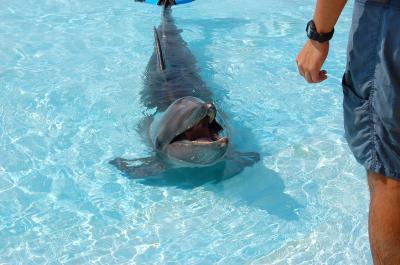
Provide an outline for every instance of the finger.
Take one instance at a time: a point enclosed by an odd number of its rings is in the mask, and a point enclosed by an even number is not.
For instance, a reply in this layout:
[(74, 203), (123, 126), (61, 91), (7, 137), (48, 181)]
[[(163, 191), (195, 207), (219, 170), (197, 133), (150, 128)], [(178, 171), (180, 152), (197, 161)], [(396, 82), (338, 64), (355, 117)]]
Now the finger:
[(304, 71), (302, 67), (300, 66), (298, 66), (298, 71), (300, 75), (304, 77)]
[(296, 58), (296, 64), (298, 69), (298, 73), (302, 76), (304, 76), (304, 70), (302, 66), (299, 62), (300, 53)]
[(297, 59), (296, 58), (296, 62), (299, 74), (302, 76), (304, 76), (304, 70), (301, 64), (299, 64)]
[(313, 83), (317, 83), (322, 81), (320, 77), (320, 71), (318, 70), (314, 70), (310, 72), (311, 78)]
[(312, 80), (310, 72), (305, 72), (304, 75), (305, 73), (304, 77), (308, 83), (313, 83)]

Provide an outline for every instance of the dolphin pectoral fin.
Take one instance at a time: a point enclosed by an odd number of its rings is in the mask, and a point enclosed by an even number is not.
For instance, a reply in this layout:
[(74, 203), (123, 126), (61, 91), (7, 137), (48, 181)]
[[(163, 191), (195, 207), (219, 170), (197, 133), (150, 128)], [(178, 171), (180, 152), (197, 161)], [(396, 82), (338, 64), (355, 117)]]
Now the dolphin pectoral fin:
[(227, 160), (232, 160), (232, 161), (242, 165), (242, 166), (247, 167), (251, 166), (260, 160), (260, 154), (256, 152), (231, 152), (227, 154)]
[(155, 157), (151, 157), (136, 159), (125, 159), (119, 157), (108, 162), (116, 167), (122, 172), (134, 179), (153, 177), (158, 175), (167, 169), (166, 168), (165, 165)]
[(255, 152), (231, 152), (227, 154), (226, 161), (226, 165), (224, 171), (224, 175), (223, 179), (227, 179), (232, 177), (242, 172), (246, 167), (250, 167), (252, 166), (260, 160), (260, 154)]

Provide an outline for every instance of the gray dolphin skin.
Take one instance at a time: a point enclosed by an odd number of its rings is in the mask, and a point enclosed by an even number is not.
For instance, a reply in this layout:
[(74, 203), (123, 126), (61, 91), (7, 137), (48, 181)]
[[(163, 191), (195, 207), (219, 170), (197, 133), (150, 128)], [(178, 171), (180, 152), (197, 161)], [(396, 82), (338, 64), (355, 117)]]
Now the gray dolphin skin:
[(162, 21), (158, 28), (154, 28), (154, 35), (155, 47), (146, 69), (144, 81), (144, 88), (141, 93), (141, 99), (145, 107), (156, 110), (154, 115), (145, 118), (139, 129), (151, 146), (154, 152), (151, 157), (135, 159), (116, 158), (109, 162), (124, 173), (133, 178), (142, 178), (161, 175), (164, 171), (180, 168), (197, 168), (210, 167), (228, 160), (235, 161), (235, 168), (241, 168), (237, 172), (246, 166), (250, 166), (259, 160), (259, 155), (255, 153), (240, 153), (233, 150), (230, 141), (230, 136), (223, 119), (213, 102), (212, 93), (200, 77), (195, 58), (180, 34), (181, 30), (176, 27), (172, 14), (173, 1), (163, 1)]

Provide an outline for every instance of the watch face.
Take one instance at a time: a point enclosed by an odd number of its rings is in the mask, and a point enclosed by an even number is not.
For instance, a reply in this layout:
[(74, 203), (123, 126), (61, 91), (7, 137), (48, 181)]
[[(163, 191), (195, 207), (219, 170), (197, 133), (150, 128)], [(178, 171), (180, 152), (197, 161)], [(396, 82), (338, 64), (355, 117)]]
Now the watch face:
[(306, 30), (307, 36), (310, 37), (312, 36), (312, 31), (313, 33), (311, 25), (311, 20), (307, 25)]
[(311, 34), (311, 29), (310, 25), (307, 25), (306, 31), (308, 36), (312, 35)]

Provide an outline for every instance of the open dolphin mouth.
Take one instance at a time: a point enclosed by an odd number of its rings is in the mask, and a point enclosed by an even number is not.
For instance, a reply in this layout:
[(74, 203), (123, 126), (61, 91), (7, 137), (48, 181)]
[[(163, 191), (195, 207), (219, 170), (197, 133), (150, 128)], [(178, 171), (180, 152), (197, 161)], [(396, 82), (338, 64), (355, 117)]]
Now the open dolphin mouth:
[(225, 143), (226, 145), (228, 142), (228, 138), (220, 136), (220, 134), (223, 130), (223, 128), (215, 119), (216, 115), (216, 111), (215, 107), (211, 104), (205, 104), (204, 106), (207, 110), (204, 117), (197, 121), (185, 131), (178, 135), (172, 140), (170, 144), (182, 141), (189, 141), (195, 144)]

